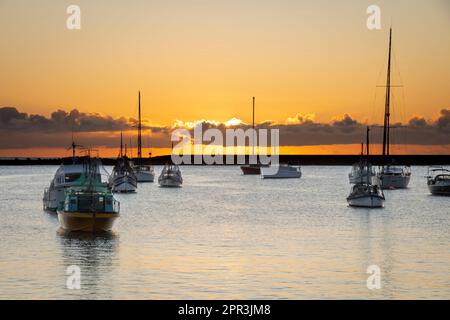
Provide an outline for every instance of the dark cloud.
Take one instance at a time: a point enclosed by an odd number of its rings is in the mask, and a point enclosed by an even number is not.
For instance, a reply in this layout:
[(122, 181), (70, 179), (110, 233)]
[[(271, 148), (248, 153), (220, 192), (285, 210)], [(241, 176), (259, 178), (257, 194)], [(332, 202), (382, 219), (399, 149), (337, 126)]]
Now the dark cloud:
[(440, 112), (440, 116), (436, 122), (437, 127), (442, 131), (445, 133), (450, 133), (450, 109), (442, 109)]
[[(135, 133), (137, 120), (132, 118), (114, 118), (94, 113), (90, 114), (81, 112), (75, 109), (69, 112), (58, 110), (52, 113), (50, 117), (23, 113), (12, 107), (0, 108), (0, 149), (42, 147), (65, 147), (70, 144), (72, 128), (81, 144), (91, 147), (117, 147), (119, 142), (118, 131), (124, 131), (128, 141), (130, 136)], [(264, 129), (271, 128), (280, 130), (280, 144), (284, 146), (303, 146), (341, 144), (358, 144), (365, 141), (366, 125), (355, 120), (350, 115), (346, 115), (330, 123), (319, 123), (307, 117), (297, 115), (285, 124), (278, 124), (272, 121), (266, 121), (257, 125), (257, 129)], [(424, 145), (450, 145), (450, 109), (442, 109), (436, 121), (428, 121), (421, 117), (413, 117), (406, 125), (394, 124), (392, 131), (392, 143)], [(144, 125), (145, 133), (144, 142), (154, 147), (170, 147), (170, 133), (177, 128), (184, 128), (185, 124), (180, 122), (175, 126), (150, 126)], [(224, 133), (227, 128), (224, 124), (211, 121), (199, 121), (196, 126), (202, 125), (203, 129), (215, 128)], [(382, 127), (374, 125), (371, 132), (371, 143), (382, 143)], [(240, 123), (231, 128), (251, 129), (251, 125)], [(193, 137), (193, 128), (187, 128)]]

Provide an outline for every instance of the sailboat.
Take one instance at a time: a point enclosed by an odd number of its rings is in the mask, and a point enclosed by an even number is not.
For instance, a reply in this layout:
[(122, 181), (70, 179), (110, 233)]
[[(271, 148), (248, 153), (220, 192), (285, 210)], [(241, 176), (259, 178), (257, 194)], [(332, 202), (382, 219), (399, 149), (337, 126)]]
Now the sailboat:
[[(183, 183), (183, 179), (179, 167), (171, 161), (169, 161), (164, 167), (158, 179), (158, 184), (159, 182), (160, 187), (167, 188), (175, 188), (180, 187)], [(173, 150), (173, 146), (172, 144), (172, 148)]]
[(117, 158), (117, 162), (113, 169), (112, 173), (109, 180), (110, 187), (111, 187), (113, 192), (127, 193), (131, 193), (136, 191), (137, 187), (137, 179), (130, 164), (130, 161), (126, 153), (127, 152), (123, 153), (123, 138), (121, 132), (121, 140), (119, 157)]
[(141, 112), (141, 95), (139, 90), (138, 98), (139, 102), (138, 113), (138, 156), (135, 164), (132, 165), (133, 171), (136, 177), (138, 182), (153, 182), (155, 175), (153, 167), (154, 166), (142, 164), (142, 135)]
[[(377, 174), (378, 179), (382, 189), (400, 189), (407, 188), (411, 175), (410, 167), (406, 166), (403, 167), (385, 163)], [(387, 71), (386, 96), (385, 103), (384, 123), (383, 130), (383, 147), (382, 152), (383, 158), (390, 155), (390, 112), (391, 66), (392, 31), (392, 27), (390, 30), (389, 45), (388, 70)]]
[(367, 171), (367, 167), (365, 164), (366, 160), (364, 157), (364, 145), (362, 142), (361, 147), (361, 157), (359, 162), (354, 164), (353, 165), (351, 170), (349, 174), (348, 175), (350, 184), (354, 184), (361, 180), (362, 179), (366, 179), (366, 176), (369, 175), (371, 180), (376, 174), (372, 167), (370, 171)]
[(88, 157), (84, 157), (83, 166), (83, 171), (78, 180), (79, 184), (65, 189), (65, 198), (62, 204), (57, 208), (58, 219), (63, 229), (69, 231), (92, 232), (103, 232), (111, 230), (114, 222), (119, 216), (120, 204), (114, 197), (108, 183), (103, 181), (99, 173), (101, 164), (100, 159)]
[[(263, 165), (258, 162), (259, 163), (254, 164), (250, 164), (241, 166), (241, 170), (244, 175), (260, 175), (261, 173), (261, 167), (263, 167)], [(253, 97), (252, 100), (252, 124), (253, 134), (255, 131), (255, 97)], [(256, 141), (254, 138), (252, 149), (252, 153), (254, 154), (254, 143), (255, 145)]]
[[(381, 188), (377, 183), (373, 183), (371, 175), (360, 175), (360, 180), (355, 183), (352, 187), (351, 192), (347, 199), (348, 204), (353, 207), (378, 208), (383, 207), (385, 199), (383, 192)], [(367, 128), (367, 161), (360, 161), (361, 171), (372, 172), (372, 167), (369, 161), (369, 133), (371, 129)]]

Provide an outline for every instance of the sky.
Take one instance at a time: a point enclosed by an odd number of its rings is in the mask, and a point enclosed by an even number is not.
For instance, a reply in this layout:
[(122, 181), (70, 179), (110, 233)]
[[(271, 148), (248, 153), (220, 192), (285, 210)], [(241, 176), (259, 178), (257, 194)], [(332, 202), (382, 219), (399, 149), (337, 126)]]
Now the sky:
[[(88, 116), (131, 123), (137, 116), (137, 91), (142, 91), (143, 116), (147, 125), (160, 133), (174, 126), (203, 120), (222, 124), (234, 118), (247, 124), (251, 122), (251, 97), (256, 96), (256, 119), (258, 123), (266, 122), (298, 126), (307, 120), (323, 126), (332, 126), (347, 116), (359, 126), (382, 123), (385, 89), (377, 86), (385, 84), (389, 26), (393, 26), (393, 84), (404, 86), (393, 89), (393, 122), (410, 123), (411, 119), (423, 119), (427, 125), (436, 129), (436, 140), (417, 143), (424, 146), (433, 145), (436, 152), (450, 152), (442, 125), (450, 104), (450, 2), (446, 0), (398, 0), (384, 1), (344, 0), (340, 1), (324, 0), (310, 1), (276, 0), (131, 0), (59, 1), (51, 0), (0, 0), (0, 108), (15, 108), (19, 114), (36, 115), (51, 120), (54, 112), (62, 110), (69, 114), (72, 109)], [(33, 138), (25, 137), (24, 122), (17, 126), (11, 126), (9, 109), (4, 109), (2, 130), (16, 135), (0, 144), (0, 155), (19, 153), (19, 149), (42, 148), (62, 148), (61, 136), (67, 137), (69, 126), (46, 127), (49, 123), (32, 124)], [(82, 130), (85, 143), (95, 140), (98, 146), (114, 148), (109, 138), (117, 140), (119, 127), (112, 126), (103, 131), (91, 128)], [(81, 9), (81, 30), (66, 29), (67, 7), (76, 3)], [(381, 30), (369, 30), (366, 25), (368, 6), (373, 4), (381, 8)], [(310, 141), (324, 152), (323, 146), (340, 144), (358, 146), (356, 140), (362, 131), (355, 130), (353, 138)], [(283, 144), (305, 148), (305, 139), (285, 136)], [(167, 144), (165, 138), (152, 131), (151, 143), (162, 148)], [(37, 133), (50, 135), (40, 142)]]

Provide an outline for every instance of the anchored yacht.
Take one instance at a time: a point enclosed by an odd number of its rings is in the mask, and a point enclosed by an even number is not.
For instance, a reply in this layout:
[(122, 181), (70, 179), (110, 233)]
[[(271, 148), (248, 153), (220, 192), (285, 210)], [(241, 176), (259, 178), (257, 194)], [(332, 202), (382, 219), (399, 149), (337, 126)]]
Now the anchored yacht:
[(177, 165), (171, 163), (167, 163), (164, 167), (160, 175), (158, 180), (160, 187), (181, 187), (183, 181), (180, 169)]
[(138, 101), (138, 157), (135, 162), (137, 162), (132, 164), (132, 168), (135, 175), (137, 179), (137, 182), (153, 182), (155, 175), (153, 166), (144, 164), (142, 162), (142, 135), (141, 112), (141, 95), (139, 90)]
[[(392, 164), (386, 163), (380, 170), (377, 175), (378, 180), (382, 189), (400, 189), (407, 188), (410, 181), (411, 173), (409, 167), (395, 166)], [(383, 137), (383, 158), (390, 155), (390, 107), (391, 85), (391, 59), (392, 37), (392, 29), (390, 29), (389, 46), (388, 66), (387, 75), (386, 91), (385, 110), (384, 116)]]
[(450, 196), (450, 170), (446, 169), (442, 167), (431, 167), (428, 169), (427, 182), (428, 188), (431, 194), (436, 195)]
[[(378, 208), (383, 207), (385, 199), (383, 192), (381, 188), (376, 182), (374, 184), (371, 173), (364, 175), (360, 174), (359, 176), (359, 180), (356, 180), (354, 185), (352, 186), (350, 194), (347, 198), (347, 201), (350, 206), (355, 207)], [(369, 144), (370, 146), (369, 137), (370, 130), (371, 129), (367, 128), (367, 159), (362, 158), (359, 164), (360, 167), (359, 170), (360, 173), (365, 172), (370, 173), (373, 171), (372, 167), (369, 161)]]
[(300, 166), (293, 166), (286, 164), (281, 164), (277, 166), (265, 167), (261, 167), (261, 178), (264, 179), (282, 179), (297, 178), (301, 178), (302, 174)]
[(131, 193), (136, 192), (137, 186), (137, 178), (131, 166), (130, 161), (126, 154), (126, 151), (123, 155), (122, 148), (122, 132), (121, 135), (121, 144), (119, 156), (117, 159), (117, 162), (113, 169), (112, 173), (109, 180), (110, 187), (112, 188), (112, 192), (119, 193)]

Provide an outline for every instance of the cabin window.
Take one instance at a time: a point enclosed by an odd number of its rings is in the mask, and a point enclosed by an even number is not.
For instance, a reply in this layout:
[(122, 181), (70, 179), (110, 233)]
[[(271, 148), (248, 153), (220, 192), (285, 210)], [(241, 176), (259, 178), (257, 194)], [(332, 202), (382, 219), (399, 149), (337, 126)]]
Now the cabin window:
[(71, 174), (66, 174), (65, 177), (65, 182), (72, 182), (80, 178), (81, 174), (79, 173), (75, 173)]

